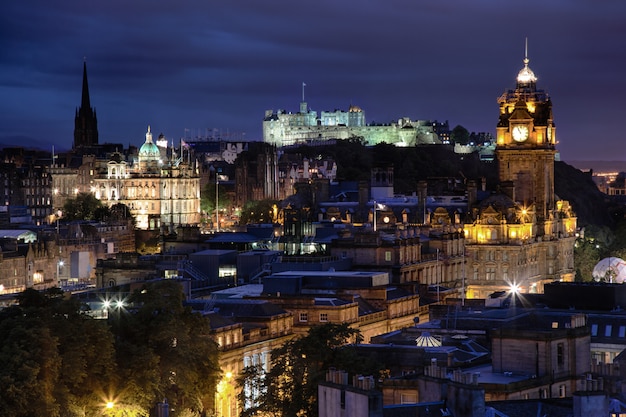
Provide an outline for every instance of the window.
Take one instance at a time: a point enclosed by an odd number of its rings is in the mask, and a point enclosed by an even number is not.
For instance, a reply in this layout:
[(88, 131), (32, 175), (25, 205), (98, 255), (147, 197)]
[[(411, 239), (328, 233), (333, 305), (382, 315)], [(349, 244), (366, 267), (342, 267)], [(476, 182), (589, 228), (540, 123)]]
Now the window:
[(308, 320), (308, 313), (306, 312), (301, 312), (299, 316), (299, 321), (302, 322), (307, 322)]
[(560, 368), (561, 367), (564, 365), (564, 344), (562, 343), (558, 343), (557, 346), (557, 364)]
[(319, 320), (321, 322), (327, 322), (328, 320), (328, 314), (326, 313), (320, 313)]
[(620, 326), (619, 329), (619, 336), (620, 338), (624, 338), (626, 335), (626, 326)]
[(592, 324), (591, 329), (591, 335), (593, 336), (597, 336), (598, 330), (598, 325), (596, 324)]
[(386, 251), (385, 254), (385, 260), (386, 262), (390, 262), (392, 260), (391, 251)]
[(606, 325), (605, 330), (605, 337), (610, 337), (612, 333), (612, 325)]
[(403, 393), (400, 397), (400, 404), (412, 404), (417, 403), (417, 394)]
[(495, 267), (486, 267), (486, 280), (495, 280)]

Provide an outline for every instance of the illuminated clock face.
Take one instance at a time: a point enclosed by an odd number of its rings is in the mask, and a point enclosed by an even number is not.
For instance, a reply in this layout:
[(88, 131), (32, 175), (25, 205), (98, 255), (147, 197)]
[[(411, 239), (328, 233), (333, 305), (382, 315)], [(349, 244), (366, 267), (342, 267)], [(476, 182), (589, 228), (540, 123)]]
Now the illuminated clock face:
[(514, 140), (518, 142), (522, 142), (524, 141), (528, 138), (529, 130), (528, 132), (528, 127), (523, 125), (518, 125), (513, 128), (512, 135)]

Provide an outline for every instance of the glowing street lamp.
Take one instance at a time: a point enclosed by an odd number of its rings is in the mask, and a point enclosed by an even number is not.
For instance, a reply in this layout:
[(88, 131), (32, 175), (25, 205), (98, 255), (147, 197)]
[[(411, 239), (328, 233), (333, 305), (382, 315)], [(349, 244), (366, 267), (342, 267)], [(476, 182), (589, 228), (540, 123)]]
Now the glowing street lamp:
[(59, 260), (57, 263), (57, 281), (60, 282), (60, 272), (61, 268), (64, 266), (64, 262), (63, 260)]

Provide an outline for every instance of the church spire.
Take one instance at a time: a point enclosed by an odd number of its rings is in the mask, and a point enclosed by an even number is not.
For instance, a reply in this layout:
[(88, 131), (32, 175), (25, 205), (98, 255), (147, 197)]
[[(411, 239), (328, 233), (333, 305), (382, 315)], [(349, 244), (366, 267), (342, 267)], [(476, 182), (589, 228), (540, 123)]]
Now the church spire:
[(86, 62), (86, 58), (84, 59), (83, 74), (82, 91), (81, 108), (89, 109), (91, 108), (90, 101), (87, 76)]
[(73, 147), (74, 149), (87, 146), (98, 145), (98, 138), (97, 121), (95, 109), (91, 108), (88, 84), (86, 64), (86, 58), (83, 64), (83, 74), (82, 89), (81, 106), (76, 111), (75, 119), (74, 140)]

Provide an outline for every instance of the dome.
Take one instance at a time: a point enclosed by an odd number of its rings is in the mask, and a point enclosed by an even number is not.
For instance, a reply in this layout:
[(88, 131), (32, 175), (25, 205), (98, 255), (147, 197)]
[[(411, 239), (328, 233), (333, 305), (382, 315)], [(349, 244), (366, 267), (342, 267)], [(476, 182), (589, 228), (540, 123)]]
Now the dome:
[(157, 145), (152, 142), (152, 135), (150, 130), (150, 126), (148, 126), (148, 130), (146, 134), (146, 138), (145, 142), (141, 147), (139, 151), (139, 156), (140, 160), (160, 160), (160, 151)]
[(619, 283), (626, 281), (626, 263), (623, 259), (615, 257), (611, 257), (603, 259), (597, 263), (592, 272), (592, 275), (595, 281), (605, 280), (606, 282)]
[(537, 78), (532, 70), (528, 67), (529, 59), (525, 57), (524, 62), (524, 68), (521, 69), (518, 74), (517, 78), (517, 82), (523, 84), (533, 83), (537, 81)]
[(351, 105), (349, 108), (349, 112), (352, 113), (362, 112), (362, 110), (359, 106), (355, 105)]

